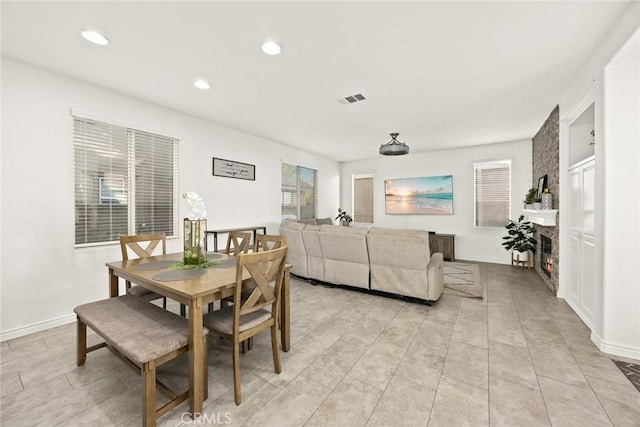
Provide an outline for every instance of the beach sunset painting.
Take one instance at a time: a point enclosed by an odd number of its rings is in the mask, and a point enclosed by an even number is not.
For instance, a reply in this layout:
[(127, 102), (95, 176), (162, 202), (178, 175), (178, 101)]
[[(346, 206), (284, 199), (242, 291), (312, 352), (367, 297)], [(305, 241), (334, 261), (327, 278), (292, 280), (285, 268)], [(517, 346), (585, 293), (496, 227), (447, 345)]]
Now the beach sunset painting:
[(385, 180), (385, 208), (387, 214), (424, 214), (447, 215), (453, 214), (453, 179), (452, 175), (441, 176), (412, 178), (405, 179)]

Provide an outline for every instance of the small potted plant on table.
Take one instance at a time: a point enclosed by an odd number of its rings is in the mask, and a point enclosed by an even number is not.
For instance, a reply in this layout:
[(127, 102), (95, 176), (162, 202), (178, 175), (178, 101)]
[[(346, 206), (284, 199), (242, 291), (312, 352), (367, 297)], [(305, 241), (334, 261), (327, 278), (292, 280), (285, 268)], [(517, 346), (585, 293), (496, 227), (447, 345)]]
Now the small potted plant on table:
[(515, 265), (527, 264), (530, 269), (531, 263), (529, 256), (529, 252), (535, 254), (536, 250), (537, 240), (533, 237), (536, 230), (530, 221), (524, 221), (524, 215), (520, 215), (517, 221), (509, 220), (506, 226), (508, 235), (503, 237), (504, 242), (502, 244), (506, 250), (511, 250), (511, 264), (517, 263)]
[(349, 226), (350, 224), (353, 220), (351, 216), (345, 211), (340, 208), (338, 210), (338, 214), (335, 219), (338, 220), (341, 225), (345, 226)]

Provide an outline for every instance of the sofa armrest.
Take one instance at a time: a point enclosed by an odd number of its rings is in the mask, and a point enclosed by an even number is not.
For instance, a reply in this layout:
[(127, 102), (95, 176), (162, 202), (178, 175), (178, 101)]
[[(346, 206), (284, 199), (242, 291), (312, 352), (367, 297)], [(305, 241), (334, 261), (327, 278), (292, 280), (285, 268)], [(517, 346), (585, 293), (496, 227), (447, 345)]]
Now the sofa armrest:
[(433, 254), (427, 267), (428, 284), (427, 295), (429, 301), (434, 301), (439, 299), (443, 291), (444, 286), (443, 269), (443, 254), (438, 252)]
[(284, 221), (280, 227), (280, 234), (286, 236), (288, 249), (286, 260), (287, 263), (292, 264), (291, 273), (305, 278), (309, 277), (308, 270), (307, 256), (302, 236), (302, 231), (306, 226), (303, 224), (290, 221)]

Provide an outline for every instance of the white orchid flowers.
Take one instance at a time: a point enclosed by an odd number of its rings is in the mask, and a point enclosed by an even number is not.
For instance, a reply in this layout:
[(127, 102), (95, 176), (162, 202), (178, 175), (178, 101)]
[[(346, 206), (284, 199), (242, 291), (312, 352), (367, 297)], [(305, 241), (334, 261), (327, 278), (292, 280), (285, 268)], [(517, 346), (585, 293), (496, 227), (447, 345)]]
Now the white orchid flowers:
[(204, 202), (200, 196), (195, 192), (188, 192), (182, 195), (184, 199), (186, 199), (189, 206), (188, 219), (193, 220), (198, 220), (206, 218), (206, 211), (204, 206)]

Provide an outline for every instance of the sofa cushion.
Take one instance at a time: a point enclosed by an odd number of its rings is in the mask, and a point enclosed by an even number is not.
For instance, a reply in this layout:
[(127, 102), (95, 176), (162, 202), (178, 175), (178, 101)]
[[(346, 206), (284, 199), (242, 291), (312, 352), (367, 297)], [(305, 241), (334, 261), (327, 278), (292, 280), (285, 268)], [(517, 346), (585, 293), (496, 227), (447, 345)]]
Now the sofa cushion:
[(319, 239), (319, 234), (320, 226), (307, 225), (302, 232), (302, 235), (307, 258), (308, 270), (308, 277), (318, 280), (323, 281), (325, 280), (324, 271), (324, 261)]
[(415, 237), (419, 237), (428, 240), (428, 232), (423, 230), (411, 229), (399, 229), (379, 227), (371, 227), (369, 231), (371, 235), (372, 234), (381, 234), (398, 236)]
[(286, 220), (285, 222), (297, 223), (305, 225), (320, 225), (325, 224), (332, 225), (333, 223), (332, 219), (328, 217), (326, 218), (313, 218), (297, 220)]
[(344, 230), (352, 228), (350, 227), (322, 225), (319, 237), (324, 263), (324, 274), (325, 280), (331, 283), (349, 285), (369, 289), (369, 260), (366, 242), (366, 235), (367, 229), (359, 229), (355, 232)]
[(368, 251), (371, 264), (386, 265), (401, 268), (426, 271), (429, 263), (430, 257), (429, 249), (424, 240), (419, 237), (411, 236), (376, 235), (371, 234), (367, 236)]
[(368, 234), (368, 228), (364, 227), (352, 227), (332, 225), (321, 225), (320, 232), (341, 233), (348, 233), (355, 234), (364, 235)]
[(328, 225), (332, 225), (333, 223), (332, 219), (328, 217), (326, 218), (322, 218), (316, 219), (316, 223), (317, 225), (321, 225), (325, 224)]
[(299, 223), (304, 224), (308, 224), (317, 225), (316, 219), (314, 218), (310, 218), (312, 219), (302, 219), (298, 221)]
[(431, 258), (429, 252), (428, 239), (418, 230), (394, 230), (390, 231), (378, 229), (367, 235), (367, 242), (370, 261), (371, 281), (371, 289), (386, 292), (414, 297), (427, 300), (436, 300), (440, 295), (441, 291), (433, 290), (429, 278), (438, 276), (437, 268), (429, 272)]
[(280, 229), (293, 230), (303, 230), (306, 224), (302, 224), (296, 221), (292, 221), (288, 220), (287, 221), (283, 221), (280, 226)]

